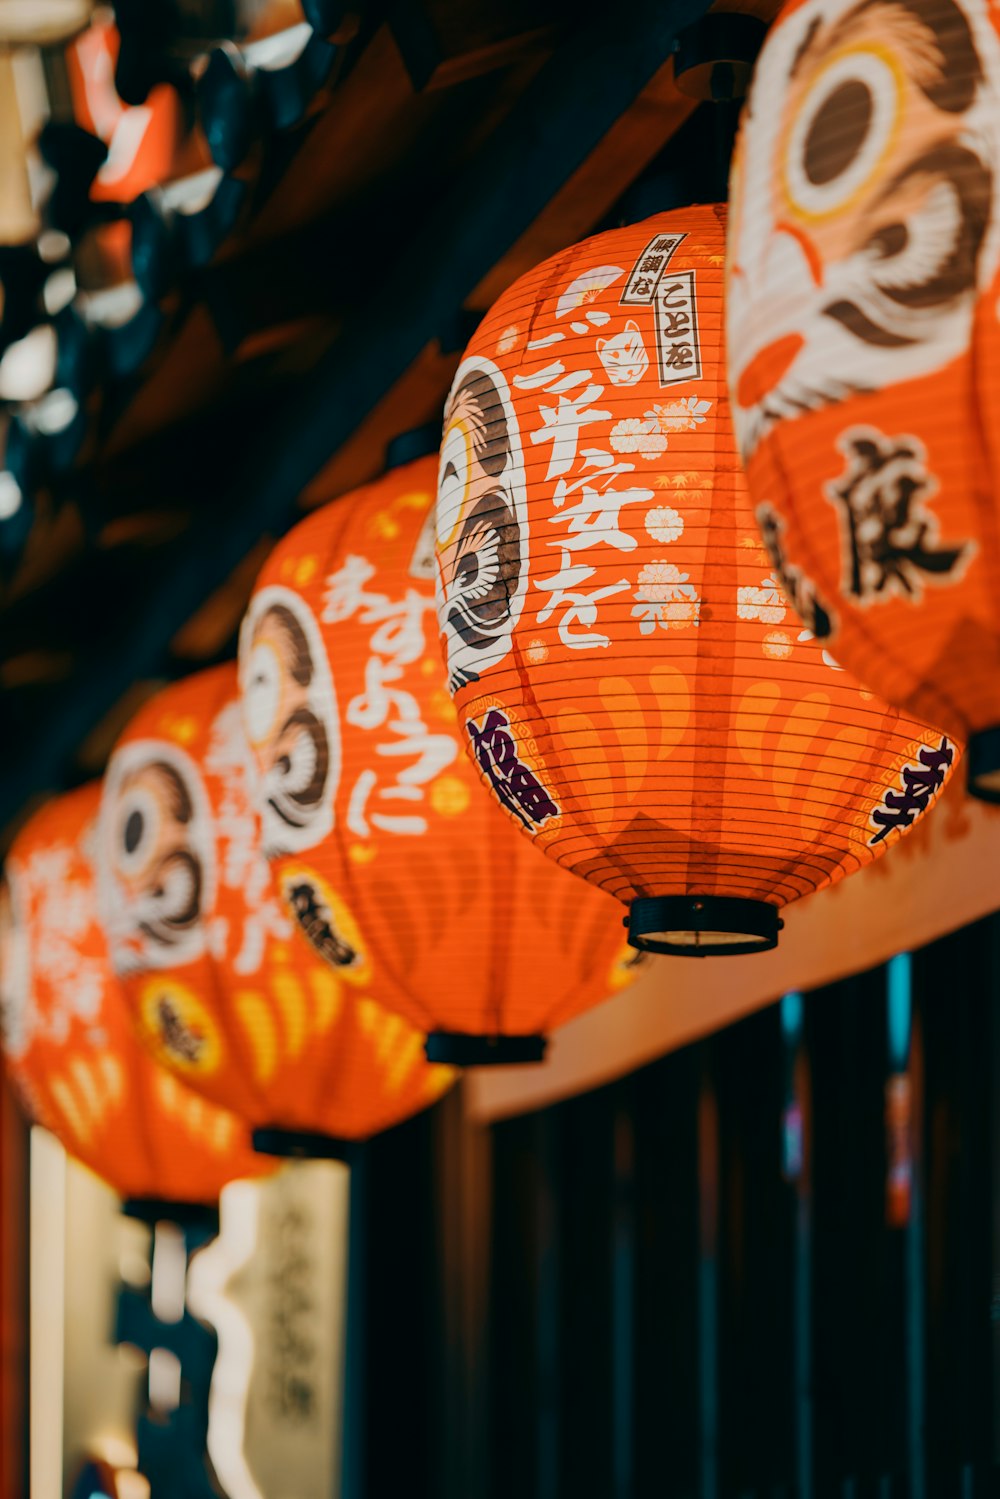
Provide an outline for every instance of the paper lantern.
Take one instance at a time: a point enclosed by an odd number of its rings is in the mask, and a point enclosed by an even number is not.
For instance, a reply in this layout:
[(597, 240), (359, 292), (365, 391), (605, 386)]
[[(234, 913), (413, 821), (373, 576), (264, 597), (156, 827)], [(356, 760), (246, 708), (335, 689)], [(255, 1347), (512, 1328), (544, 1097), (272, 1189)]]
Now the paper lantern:
[(629, 905), (631, 941), (654, 950), (699, 955), (761, 950), (777, 942), (779, 907), (871, 861), (909, 826), (942, 784), (956, 752), (946, 740), (878, 702), (846, 675), (790, 613), (757, 532), (732, 437), (722, 349), (724, 209), (703, 205), (602, 234), (549, 260), (513, 284), (482, 322), (457, 373), (446, 412), (438, 500), (439, 619), (460, 721), (480, 771), (513, 822), (550, 856)]
[(526, 846), (483, 793), (461, 748), (438, 646), (433, 597), (433, 504), (437, 459), (428, 455), (400, 467), (299, 523), (276, 549), (261, 574), (240, 636), (241, 677), (245, 716), (255, 759), (265, 847), (282, 891), (308, 937), (339, 972), (371, 963), (381, 998), (429, 1033), (428, 1056), (457, 1063), (540, 1060), (546, 1032), (572, 1015), (606, 998), (631, 978), (617, 912), (606, 896), (586, 892)]
[(262, 1174), (266, 1162), (252, 1151), (244, 1126), (232, 1114), (207, 1103), (157, 1066), (135, 1040), (122, 989), (113, 975), (99, 918), (93, 855), (101, 787), (94, 783), (49, 802), (24, 825), (7, 856), (0, 914), (0, 992), (6, 1065), (32, 1119), (52, 1131), (69, 1150), (126, 1198), (192, 1204), (214, 1204), (223, 1185), (233, 1178)]
[[(427, 1066), (420, 1033), (371, 999), (371, 968), (360, 962), (334, 968), (315, 956), (277, 900), (247, 785), (248, 757), (238, 696), (236, 665), (230, 664), (197, 674), (156, 694), (133, 718), (114, 749), (105, 777), (100, 829), (99, 869), (102, 904), (113, 959), (143, 1039), (160, 1062), (205, 1096), (235, 1111), (261, 1133), (261, 1148), (337, 1154), (337, 1142), (358, 1141), (413, 1114), (436, 1099), (454, 1079), (449, 1068)], [(339, 928), (357, 952), (359, 939), (344, 916)]]
[(817, 0), (783, 9), (761, 54), (733, 173), (728, 290), (728, 355), (734, 422), (758, 519), (786, 596), (838, 659), (887, 700), (968, 743), (970, 788), (991, 800), (1000, 800), (1000, 457), (997, 442), (1000, 389), (997, 175), (1000, 158), (1000, 50), (994, 9), (971, 3), (857, 5)]

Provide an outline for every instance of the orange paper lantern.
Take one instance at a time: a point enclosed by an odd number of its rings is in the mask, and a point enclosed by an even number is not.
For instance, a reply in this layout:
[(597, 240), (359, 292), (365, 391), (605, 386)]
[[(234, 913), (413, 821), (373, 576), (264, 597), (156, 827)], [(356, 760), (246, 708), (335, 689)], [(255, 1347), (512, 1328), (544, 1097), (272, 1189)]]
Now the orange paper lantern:
[(244, 1126), (234, 1115), (205, 1102), (152, 1062), (135, 1039), (121, 987), (113, 976), (98, 912), (93, 855), (101, 787), (94, 783), (49, 802), (20, 830), (6, 861), (0, 925), (0, 980), (6, 1065), (32, 1119), (54, 1132), (67, 1149), (126, 1198), (194, 1204), (214, 1204), (224, 1183), (238, 1177), (260, 1175), (266, 1163), (252, 1151)]
[(429, 1032), (428, 1056), (461, 1064), (541, 1059), (546, 1031), (615, 991), (631, 978), (617, 912), (601, 893), (588, 894), (527, 847), (483, 793), (461, 749), (436, 639), (432, 516), (437, 460), (428, 456), (389, 471), (382, 479), (323, 509), (296, 527), (275, 550), (260, 576), (241, 634), (241, 673), (245, 715), (256, 764), (265, 847), (286, 900), (315, 946), (340, 972), (372, 965), (380, 999)]
[(103, 908), (113, 958), (142, 1037), (159, 1061), (204, 1096), (235, 1111), (254, 1127), (261, 1148), (337, 1154), (336, 1142), (359, 1141), (415, 1113), (438, 1097), (454, 1078), (450, 1070), (425, 1063), (421, 1035), (370, 998), (370, 970), (361, 963), (335, 969), (316, 957), (279, 904), (260, 845), (260, 825), (249, 798), (247, 757), (234, 663), (203, 672), (159, 692), (135, 715), (115, 747), (105, 776), (100, 831), (99, 869)]
[(969, 742), (969, 784), (987, 799), (1000, 800), (1000, 453), (998, 447), (1000, 260), (1000, 44), (995, 7), (958, 0), (861, 6), (842, 0), (785, 5), (760, 57), (734, 166), (728, 290), (729, 364), (735, 426), (757, 515), (784, 591), (802, 617), (846, 666), (890, 702)]
[(457, 373), (447, 408), (438, 497), (439, 619), (460, 720), (481, 773), (512, 820), (555, 860), (629, 904), (631, 941), (654, 950), (696, 955), (761, 950), (777, 942), (779, 907), (871, 861), (912, 823), (940, 787), (956, 753), (945, 739), (877, 701), (845, 674), (790, 614), (756, 529), (732, 437), (722, 349), (724, 209), (704, 205), (599, 235), (545, 262), (510, 287), (481, 324)]

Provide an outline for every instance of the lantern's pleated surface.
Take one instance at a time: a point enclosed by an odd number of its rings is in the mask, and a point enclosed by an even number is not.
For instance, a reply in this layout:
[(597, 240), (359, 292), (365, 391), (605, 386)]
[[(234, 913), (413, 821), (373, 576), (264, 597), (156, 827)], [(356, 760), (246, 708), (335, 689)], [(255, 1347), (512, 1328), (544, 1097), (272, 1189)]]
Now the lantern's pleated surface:
[(811, 0), (782, 10), (760, 56), (734, 168), (728, 270), (728, 355), (734, 419), (754, 504), (776, 557), (785, 591), (837, 658), (887, 700), (958, 736), (1000, 725), (1000, 592), (998, 266), (1000, 255), (1000, 47), (995, 6), (963, 0), (892, 4)]
[(481, 323), (455, 378), (446, 415), (438, 498), (439, 617), (459, 719), (484, 777), (515, 823), (559, 862), (623, 900), (694, 893), (784, 904), (872, 860), (909, 825), (940, 784), (954, 753), (941, 737), (876, 700), (825, 654), (788, 607), (757, 529), (733, 442), (723, 352), (724, 211), (703, 205), (602, 234), (547, 261), (513, 285)]
[[(316, 957), (281, 907), (260, 845), (260, 824), (249, 797), (247, 752), (234, 664), (199, 673), (156, 694), (134, 717), (115, 747), (104, 782), (99, 867), (112, 954), (143, 1039), (160, 1061), (205, 1096), (235, 1111), (251, 1124), (359, 1140), (400, 1121), (439, 1097), (455, 1075), (424, 1060), (421, 1035), (397, 1015), (381, 1008), (371, 997), (372, 966), (359, 963), (333, 968)], [(346, 942), (358, 943), (349, 919), (342, 915), (339, 928)]]
[(136, 1041), (121, 985), (113, 975), (98, 911), (94, 850), (101, 787), (95, 783), (50, 801), (22, 828), (6, 860), (3, 920), (0, 924), (0, 992), (3, 1002), (5, 1062), (32, 1118), (54, 1132), (70, 1153), (92, 1168), (124, 1197), (212, 1203), (227, 1180), (262, 1173), (266, 1162), (252, 1151), (245, 1126), (234, 1115), (203, 1100), (154, 1063)]
[(619, 912), (603, 895), (587, 892), (528, 847), (483, 792), (461, 747), (438, 645), (433, 593), (433, 503), (438, 460), (427, 458), (402, 467), (307, 518), (279, 544), (260, 576), (241, 634), (240, 657), (244, 709), (255, 760), (266, 847), (280, 885), (305, 930), (338, 971), (371, 964), (380, 997), (425, 1029), (518, 1036), (546, 1031), (630, 982)]

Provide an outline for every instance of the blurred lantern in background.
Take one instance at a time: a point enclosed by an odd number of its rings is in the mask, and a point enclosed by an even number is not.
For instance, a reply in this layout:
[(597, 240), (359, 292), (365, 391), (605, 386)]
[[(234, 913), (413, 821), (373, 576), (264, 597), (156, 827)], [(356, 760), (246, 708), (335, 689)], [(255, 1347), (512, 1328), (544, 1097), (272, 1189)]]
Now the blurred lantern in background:
[(545, 1032), (624, 986), (632, 976), (615, 906), (598, 892), (589, 895), (522, 842), (479, 787), (460, 745), (436, 638), (433, 595), (433, 505), (436, 458), (423, 455), (300, 522), (274, 551), (258, 581), (241, 634), (241, 680), (245, 717), (256, 766), (264, 843), (285, 900), (316, 949), (340, 972), (371, 966), (376, 995), (429, 1033), (428, 1057), (461, 1064), (541, 1059)]
[(329, 964), (316, 957), (276, 898), (247, 784), (248, 760), (234, 664), (195, 675), (156, 694), (135, 716), (114, 749), (105, 777), (99, 839), (99, 881), (111, 955), (142, 1037), (159, 1061), (203, 1095), (233, 1110), (265, 1135), (261, 1148), (333, 1153), (336, 1142), (361, 1140), (413, 1114), (439, 1097), (455, 1076), (448, 1068), (427, 1066), (420, 1033), (371, 999), (371, 969), (360, 957), (362, 942), (346, 912), (337, 911), (337, 958), (350, 954), (355, 960)]
[(1000, 800), (1000, 512), (998, 508), (1000, 375), (998, 162), (1000, 158), (1000, 47), (994, 13), (985, 4), (940, 0), (932, 6), (814, 0), (784, 7), (761, 54), (734, 167), (729, 251), (728, 354), (734, 420), (753, 502), (785, 593), (808, 626), (824, 636), (836, 657), (890, 702), (969, 742), (969, 789), (989, 800)]
[(455, 378), (446, 414), (438, 495), (439, 619), (462, 730), (483, 777), (513, 823), (558, 862), (630, 905), (630, 937), (637, 946), (691, 955), (760, 951), (776, 944), (779, 907), (873, 860), (911, 825), (939, 790), (957, 753), (948, 740), (883, 705), (839, 668), (789, 610), (776, 579), (773, 536), (762, 547), (734, 446), (722, 363), (724, 208), (702, 205), (597, 236), (547, 261), (514, 284), (481, 323)]
[(213, 1204), (226, 1181), (266, 1170), (263, 1159), (253, 1153), (243, 1125), (235, 1116), (202, 1100), (155, 1064), (136, 1042), (121, 987), (113, 976), (99, 919), (93, 855), (101, 791), (97, 782), (51, 801), (32, 817), (17, 836), (5, 864), (6, 883), (0, 908), (0, 993), (6, 1066), (32, 1120), (52, 1131), (70, 1153), (92, 1169), (125, 1198), (188, 1204)]

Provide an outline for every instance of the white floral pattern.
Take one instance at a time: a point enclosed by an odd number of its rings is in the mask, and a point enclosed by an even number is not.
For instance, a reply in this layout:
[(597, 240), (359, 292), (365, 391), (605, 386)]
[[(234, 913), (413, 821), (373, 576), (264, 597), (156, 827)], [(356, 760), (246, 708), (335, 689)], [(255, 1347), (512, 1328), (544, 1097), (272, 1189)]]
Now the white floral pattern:
[(635, 593), (636, 604), (632, 610), (632, 617), (639, 619), (640, 634), (653, 634), (658, 624), (662, 629), (675, 628), (683, 629), (699, 623), (700, 603), (696, 589), (689, 581), (689, 574), (682, 573), (674, 564), (659, 560), (643, 566), (638, 576), (639, 587)]
[(740, 586), (737, 591), (737, 616), (744, 621), (757, 620), (763, 623), (772, 625), (781, 624), (788, 610), (777, 578), (772, 574), (763, 579), (760, 586)]
[(649, 510), (645, 517), (645, 530), (655, 540), (665, 544), (678, 540), (684, 532), (684, 519), (677, 510), (669, 506), (658, 506)]
[(667, 439), (659, 430), (655, 422), (636, 418), (623, 418), (616, 423), (612, 429), (610, 437), (610, 446), (618, 453), (636, 453), (645, 458), (652, 458), (657, 456), (667, 448)]
[(646, 418), (657, 424), (662, 433), (692, 431), (705, 422), (706, 418), (712, 407), (712, 402), (693, 396), (655, 406), (645, 414)]

